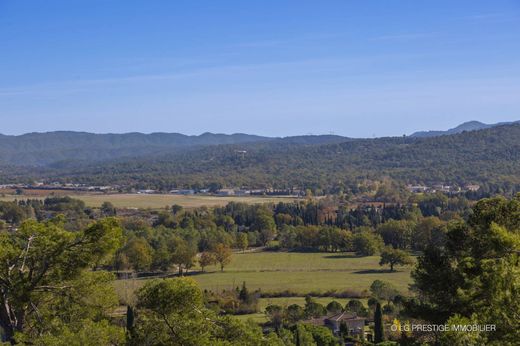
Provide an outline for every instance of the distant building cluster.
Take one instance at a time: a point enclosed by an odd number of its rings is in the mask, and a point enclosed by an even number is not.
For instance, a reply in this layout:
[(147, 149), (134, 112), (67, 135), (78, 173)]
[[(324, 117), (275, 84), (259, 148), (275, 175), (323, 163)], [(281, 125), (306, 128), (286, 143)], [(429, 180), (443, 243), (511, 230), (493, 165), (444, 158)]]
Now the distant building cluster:
[[(198, 194), (212, 195), (217, 196), (259, 196), (263, 195), (282, 196), (290, 196), (299, 197), (305, 195), (305, 191), (299, 188), (281, 189), (266, 188), (262, 189), (255, 189), (234, 187), (236, 188), (222, 188), (215, 190), (210, 190), (209, 188), (195, 189), (172, 189), (167, 192), (173, 195), (182, 195), (186, 196)], [(30, 184), (4, 184), (0, 185), (0, 189), (23, 190), (54, 190), (94, 192), (103, 192), (105, 193), (121, 191), (123, 187), (118, 185), (110, 186), (98, 186), (81, 184), (53, 182), (51, 183), (37, 182)], [(163, 194), (164, 191), (153, 189), (140, 189), (130, 191), (139, 194)]]
[(432, 186), (420, 185), (412, 185), (410, 184), (406, 186), (409, 192), (416, 193), (434, 193), (438, 192), (447, 193), (462, 193), (470, 191), (470, 192), (474, 192), (479, 190), (481, 186), (474, 184), (468, 184), (463, 186), (438, 184)]
[(121, 188), (118, 186), (96, 186), (83, 184), (65, 183), (54, 182), (50, 183), (37, 182), (32, 184), (6, 184), (0, 185), (0, 189), (17, 189), (40, 190), (62, 190), (95, 192), (96, 191), (102, 192), (115, 191)]

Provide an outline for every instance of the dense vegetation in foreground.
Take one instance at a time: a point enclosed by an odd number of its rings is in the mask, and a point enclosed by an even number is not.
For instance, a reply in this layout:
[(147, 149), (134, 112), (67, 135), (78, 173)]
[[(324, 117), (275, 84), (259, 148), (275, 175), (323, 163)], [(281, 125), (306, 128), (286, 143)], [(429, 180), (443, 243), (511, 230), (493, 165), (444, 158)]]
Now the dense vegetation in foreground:
[(358, 193), (359, 184), (367, 180), (380, 181), (389, 176), (399, 184), (416, 183), (430, 184), (440, 183), (464, 185), (472, 183), (480, 184), (484, 193), (498, 193), (512, 195), (519, 190), (520, 182), (517, 173), (520, 169), (520, 124), (512, 124), (483, 130), (430, 138), (410, 138), (342, 139), (337, 137), (314, 140), (305, 138), (195, 147), (166, 153), (160, 150), (155, 154), (140, 156), (138, 149), (131, 158), (110, 159), (105, 161), (69, 161), (31, 169), (3, 167), (3, 181), (29, 181), (37, 179), (98, 185), (118, 185), (127, 188), (151, 188), (167, 191), (172, 188), (187, 187), (198, 189), (212, 186), (290, 189), (294, 187), (311, 190), (317, 193)]
[[(1, 231), (0, 237), (0, 324), (4, 340), (14, 343), (44, 345), (133, 345), (216, 345), (336, 345), (342, 338), (358, 343), (369, 343), (346, 332), (334, 335), (328, 328), (307, 324), (309, 318), (343, 310), (354, 312), (373, 320), (366, 328), (376, 341), (387, 339), (406, 344), (477, 345), (514, 345), (519, 340), (520, 282), (520, 195), (510, 200), (500, 197), (482, 200), (472, 207), (458, 197), (447, 198), (437, 194), (409, 204), (346, 209), (332, 200), (312, 201), (272, 205), (246, 205), (232, 203), (222, 208), (187, 211), (176, 205), (158, 214), (143, 210), (132, 216), (117, 215), (118, 211), (108, 202), (99, 209), (88, 209), (82, 202), (68, 198), (51, 198), (45, 201), (23, 201), (0, 204)], [(173, 278), (149, 280), (126, 300), (116, 295), (113, 282), (115, 270), (140, 272), (152, 270), (179, 277), (215, 264), (225, 273), (233, 256), (231, 248), (243, 251), (253, 245), (264, 246), (269, 250), (316, 251), (333, 254), (346, 250), (365, 256), (379, 253), (381, 265), (391, 269), (390, 260), (397, 266), (409, 264), (408, 252), (414, 250), (420, 254), (412, 273), (412, 293), (404, 295), (386, 282), (377, 279), (367, 289), (367, 305), (351, 299), (345, 306), (331, 301), (325, 306), (308, 297), (304, 306), (282, 306), (274, 304), (264, 307), (268, 321), (264, 331), (253, 322), (241, 322), (229, 315), (254, 309), (262, 293), (242, 283), (242, 288), (203, 292), (191, 278)], [(401, 325), (408, 323), (485, 324), (496, 325), (495, 330), (486, 332), (432, 332), (392, 333), (390, 327), (394, 319)], [(124, 317), (116, 313), (122, 302), (128, 307)]]

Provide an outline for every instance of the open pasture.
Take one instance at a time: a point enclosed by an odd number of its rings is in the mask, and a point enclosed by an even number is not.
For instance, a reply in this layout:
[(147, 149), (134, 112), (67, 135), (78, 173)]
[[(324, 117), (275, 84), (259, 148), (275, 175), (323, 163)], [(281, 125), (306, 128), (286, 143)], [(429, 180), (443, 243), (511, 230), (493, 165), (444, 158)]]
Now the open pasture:
[[(384, 267), (379, 267), (379, 256), (358, 257), (351, 253), (302, 253), (280, 252), (251, 252), (249, 253), (234, 253), (230, 264), (226, 266), (224, 272), (220, 272), (216, 266), (208, 267), (205, 273), (198, 273), (196, 267), (191, 277), (197, 281), (202, 289), (218, 291), (225, 289), (232, 289), (241, 285), (245, 281), (249, 290), (259, 289), (265, 293), (281, 292), (287, 290), (302, 296), (309, 293), (325, 294), (331, 291), (341, 292), (345, 291), (358, 292), (368, 290), (372, 282), (377, 279), (389, 282), (404, 294), (408, 294), (408, 286), (411, 282), (409, 267), (402, 268), (398, 266), (398, 271), (390, 272)], [(132, 291), (144, 284), (146, 279), (134, 279), (116, 281), (116, 286), (120, 294), (128, 295)]]
[(238, 202), (254, 204), (263, 203), (277, 203), (281, 201), (288, 202), (295, 200), (295, 197), (261, 196), (229, 196), (187, 195), (159, 194), (118, 194), (86, 193), (72, 193), (65, 191), (59, 191), (29, 190), (21, 195), (8, 194), (0, 195), (0, 201), (11, 201), (17, 199), (43, 199), (48, 196), (52, 195), (57, 196), (68, 196), (79, 199), (84, 201), (87, 206), (97, 208), (101, 206), (103, 202), (110, 201), (115, 207), (122, 208), (159, 209), (176, 204), (183, 206), (185, 208), (195, 208), (204, 206), (213, 207), (224, 206), (230, 202)]

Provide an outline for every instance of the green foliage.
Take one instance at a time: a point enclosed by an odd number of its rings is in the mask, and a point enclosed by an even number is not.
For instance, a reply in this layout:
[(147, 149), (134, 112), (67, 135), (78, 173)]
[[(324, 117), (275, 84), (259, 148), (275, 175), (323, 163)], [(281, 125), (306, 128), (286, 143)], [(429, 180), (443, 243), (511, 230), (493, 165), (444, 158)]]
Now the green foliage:
[(352, 299), (346, 304), (345, 309), (347, 311), (353, 312), (361, 316), (366, 316), (367, 314), (366, 308), (363, 305), (360, 301), (356, 299)]
[(74, 322), (83, 319), (99, 319), (106, 315), (107, 311), (103, 310), (113, 308), (116, 296), (111, 285), (112, 276), (103, 272), (89, 273), (84, 271), (105, 262), (120, 245), (122, 238), (122, 231), (115, 219), (101, 220), (78, 232), (71, 232), (64, 229), (62, 217), (42, 223), (31, 221), (24, 222), (16, 232), (0, 233), (0, 324), (8, 340), (12, 338), (15, 332), (30, 335), (47, 331), (52, 334), (57, 331), (62, 323), (67, 323), (70, 330), (74, 331)]
[(296, 327), (294, 334), (295, 334), (295, 345), (300, 346), (316, 346), (312, 333), (310, 333), (307, 329), (305, 325), (301, 324), (297, 324)]
[(338, 340), (329, 328), (322, 326), (305, 325), (305, 327), (311, 334), (317, 346), (338, 346)]
[(417, 316), (442, 323), (457, 314), (462, 318), (470, 318), (482, 324), (496, 324), (497, 332), (484, 333), (485, 344), (512, 344), (519, 339), (520, 319), (515, 317), (520, 308), (520, 195), (510, 200), (499, 197), (480, 201), (474, 206), (473, 213), (467, 222), (457, 222), (449, 225), (445, 245), (439, 248), (429, 247), (420, 258), (417, 266), (413, 273), (415, 284), (423, 300), (410, 303), (408, 309)]
[(369, 231), (363, 230), (363, 231), (354, 235), (353, 242), (353, 246), (356, 254), (363, 256), (371, 256), (379, 252), (383, 246), (383, 242), (380, 236)]
[(146, 240), (140, 237), (136, 237), (128, 241), (121, 253), (122, 256), (126, 256), (130, 265), (136, 271), (140, 271), (149, 269), (152, 262), (152, 249)]
[(106, 319), (99, 322), (95, 322), (91, 320), (83, 320), (78, 329), (72, 329), (70, 325), (63, 325), (52, 334), (29, 338), (23, 335), (17, 335), (16, 340), (18, 344), (25, 345), (48, 346), (81, 346), (118, 345), (126, 345), (125, 334), (123, 329), (117, 326), (110, 324)]
[(305, 314), (308, 318), (312, 318), (312, 317), (316, 318), (321, 316), (326, 315), (327, 311), (325, 307), (321, 304), (316, 302), (312, 297), (306, 295), (305, 300), (305, 306), (304, 308)]
[(398, 293), (398, 291), (389, 283), (385, 281), (379, 280), (374, 280), (370, 287), (370, 290), (373, 296), (381, 300), (385, 300), (389, 301), (395, 297)]
[(384, 341), (384, 333), (383, 316), (380, 303), (377, 303), (376, 306), (374, 317), (374, 341), (376, 344), (381, 342)]
[(405, 251), (398, 249), (396, 249), (391, 246), (386, 246), (381, 253), (381, 259), (379, 263), (382, 266), (387, 264), (390, 265), (390, 270), (394, 272), (394, 265), (409, 265), (413, 264), (409, 254)]
[(343, 308), (340, 303), (339, 303), (336, 301), (331, 301), (328, 305), (327, 303), (326, 309), (328, 313), (332, 313), (333, 314), (341, 312), (343, 309)]
[(249, 323), (245, 324), (233, 318), (227, 317), (220, 317), (204, 307), (202, 293), (194, 281), (188, 278), (177, 278), (175, 279), (158, 279), (150, 281), (137, 292), (138, 304), (137, 302), (138, 316), (134, 336), (130, 339), (130, 344), (137, 345), (149, 344), (158, 345), (181, 345), (185, 346), (196, 345), (283, 345), (276, 335), (263, 336), (259, 327)]
[(411, 248), (412, 237), (413, 231), (415, 227), (415, 223), (410, 221), (404, 220), (388, 220), (388, 221), (380, 225), (377, 230), (383, 239), (386, 245), (390, 245), (395, 248), (403, 249), (407, 249)]
[[(24, 222), (16, 232), (0, 233), (0, 288), (1, 294), (0, 323), (8, 339), (13, 337), (15, 332), (26, 333), (27, 321), (34, 318), (39, 322), (43, 313), (37, 311), (46, 309), (66, 297), (59, 305), (63, 307), (54, 313), (48, 309), (49, 318), (60, 318), (59, 314), (69, 312), (65, 307), (70, 303), (72, 309), (77, 309), (77, 300), (85, 304), (81, 299), (90, 295), (80, 289), (90, 286), (89, 281), (94, 285), (101, 280), (107, 280), (101, 272), (95, 276), (89, 276), (83, 271), (104, 262), (111, 256), (122, 241), (122, 231), (115, 219), (106, 219), (93, 223), (81, 232), (69, 232), (63, 228), (63, 219), (59, 218), (42, 223), (31, 221)], [(107, 291), (106, 299), (115, 295)]]
[(220, 265), (221, 271), (224, 271), (224, 267), (228, 264), (230, 263), (232, 253), (230, 248), (223, 244), (217, 244), (217, 245), (213, 251), (214, 257), (216, 261)]

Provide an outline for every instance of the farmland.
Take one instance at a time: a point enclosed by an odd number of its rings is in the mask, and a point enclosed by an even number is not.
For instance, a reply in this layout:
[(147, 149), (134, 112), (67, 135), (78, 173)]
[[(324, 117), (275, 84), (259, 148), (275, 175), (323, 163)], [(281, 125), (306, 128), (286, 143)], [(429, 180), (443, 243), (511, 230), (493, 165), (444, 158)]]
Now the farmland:
[[(287, 290), (301, 296), (310, 293), (324, 295), (332, 291), (341, 292), (346, 291), (360, 293), (364, 290), (368, 290), (372, 282), (377, 279), (390, 282), (405, 295), (408, 291), (408, 284), (411, 283), (409, 267), (399, 269), (395, 272), (389, 272), (379, 266), (379, 256), (357, 257), (350, 253), (304, 253), (282, 252), (252, 252), (250, 253), (235, 253), (230, 264), (221, 272), (215, 267), (206, 268), (206, 273), (198, 273), (191, 276), (199, 283), (201, 288), (216, 291), (235, 288), (245, 282), (250, 290), (260, 289), (262, 293), (273, 293)], [(120, 280), (116, 282), (116, 287), (120, 295), (126, 295), (142, 285), (146, 279)]]
[(189, 209), (205, 206), (210, 207), (224, 206), (230, 202), (240, 202), (253, 204), (262, 203), (276, 203), (281, 201), (288, 202), (295, 200), (295, 197), (275, 197), (253, 196), (226, 196), (188, 195), (156, 194), (112, 194), (78, 193), (68, 193), (65, 191), (58, 191), (33, 190), (25, 192), (21, 195), (9, 194), (7, 190), (3, 195), (0, 195), (0, 201), (10, 201), (30, 198), (33, 199), (42, 199), (48, 196), (68, 196), (82, 200), (89, 207), (97, 208), (101, 206), (103, 202), (110, 201), (116, 208), (127, 208), (158, 209), (177, 204)]

